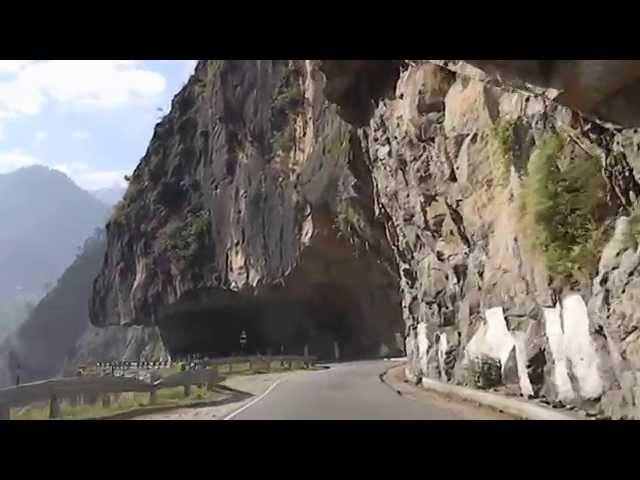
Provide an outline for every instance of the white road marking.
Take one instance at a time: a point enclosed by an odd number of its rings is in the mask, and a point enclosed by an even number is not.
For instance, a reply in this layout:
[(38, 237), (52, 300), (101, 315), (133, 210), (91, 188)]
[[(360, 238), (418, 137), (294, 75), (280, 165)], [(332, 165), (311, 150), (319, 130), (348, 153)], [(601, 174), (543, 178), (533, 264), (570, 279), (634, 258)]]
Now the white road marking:
[(285, 380), (284, 378), (278, 380), (271, 385), (265, 392), (258, 397), (242, 407), (222, 419), (223, 420), (230, 420), (259, 401), (263, 399), (267, 395), (280, 383)]

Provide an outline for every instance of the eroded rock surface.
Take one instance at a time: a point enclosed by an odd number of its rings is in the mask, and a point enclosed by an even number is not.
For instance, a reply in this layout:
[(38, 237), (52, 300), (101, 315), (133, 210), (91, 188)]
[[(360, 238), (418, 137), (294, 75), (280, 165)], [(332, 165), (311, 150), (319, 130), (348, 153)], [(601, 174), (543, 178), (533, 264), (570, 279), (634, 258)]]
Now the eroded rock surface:
[(249, 351), (299, 351), (309, 344), (311, 353), (331, 357), (334, 341), (339, 341), (343, 355), (372, 354), (384, 349), (397, 351), (396, 333), (402, 333), (396, 266), (381, 222), (374, 219), (371, 179), (363, 159), (359, 139), (323, 95), (323, 77), (314, 62), (272, 61), (200, 61), (192, 78), (174, 100), (171, 112), (158, 124), (149, 147), (134, 174), (122, 205), (107, 227), (109, 255), (95, 285), (91, 311), (93, 324), (100, 326), (120, 324), (159, 325), (170, 351), (229, 354), (236, 350), (240, 331), (247, 329)]
[[(503, 374), (517, 372), (518, 394), (543, 395), (553, 402), (573, 403), (590, 409), (600, 401), (600, 413), (621, 417), (640, 416), (640, 404), (636, 404), (638, 366), (632, 361), (639, 337), (636, 330), (637, 231), (611, 235), (616, 219), (632, 215), (638, 198), (638, 136), (635, 129), (611, 128), (610, 123), (633, 127), (640, 119), (635, 110), (640, 95), (618, 109), (618, 96), (635, 88), (638, 62), (515, 62), (413, 61), (404, 63), (395, 88), (380, 97), (367, 126), (358, 129), (372, 173), (378, 215), (385, 220), (399, 271), (411, 377), (423, 376), (461, 383), (465, 381), (465, 368), (470, 358), (488, 355), (503, 362)], [(601, 221), (608, 240), (593, 250), (594, 261), (602, 255), (602, 261), (576, 282), (563, 282), (550, 271), (542, 253), (531, 247), (531, 234), (522, 223), (522, 197), (531, 158), (550, 134), (563, 136), (564, 146), (559, 160), (561, 168), (596, 157), (607, 186)]]
[[(637, 212), (639, 163), (638, 61), (490, 61), (428, 60), (420, 61), (250, 61), (200, 62), (192, 79), (176, 97), (171, 113), (158, 125), (148, 151), (133, 176), (123, 207), (108, 227), (108, 255), (94, 288), (91, 319), (96, 325), (123, 324), (159, 325), (170, 350), (209, 349), (219, 353), (231, 350), (241, 327), (254, 331), (253, 350), (313, 344), (312, 353), (330, 356), (337, 337), (353, 356), (393, 348), (400, 318), (404, 319), (404, 345), (410, 364), (406, 375), (417, 380), (422, 376), (458, 383), (468, 382), (467, 367), (472, 359), (487, 356), (501, 363), (502, 382), (519, 395), (546, 397), (549, 402), (570, 403), (616, 418), (640, 417), (639, 384), (640, 335), (635, 305), (640, 293)], [(564, 225), (580, 224), (580, 231), (557, 237)]]

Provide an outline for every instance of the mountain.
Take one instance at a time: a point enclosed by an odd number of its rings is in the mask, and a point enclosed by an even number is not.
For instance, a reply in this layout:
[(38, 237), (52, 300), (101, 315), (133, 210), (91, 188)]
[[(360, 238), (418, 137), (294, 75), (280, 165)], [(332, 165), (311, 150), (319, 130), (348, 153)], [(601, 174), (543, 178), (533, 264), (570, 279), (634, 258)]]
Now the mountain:
[(103, 226), (110, 213), (110, 208), (78, 186), (63, 173), (41, 166), (32, 166), (9, 173), (0, 175), (0, 243), (0, 301), (13, 298), (17, 295), (43, 295), (48, 286), (55, 282), (67, 266), (71, 264), (84, 241), (99, 227)]
[(53, 376), (59, 371), (65, 358), (88, 325), (88, 298), (93, 280), (100, 266), (105, 250), (104, 236), (102, 232), (96, 231), (97, 236), (87, 239), (81, 252), (73, 263), (65, 271), (51, 291), (38, 303), (29, 316), (0, 347), (0, 385), (6, 387), (17, 365), (20, 364), (25, 381)]
[(0, 300), (0, 342), (8, 335), (25, 319), (26, 319), (40, 298), (39, 295), (26, 296), (20, 295), (11, 298)]
[(88, 312), (89, 298), (94, 279), (102, 263), (106, 247), (104, 231), (97, 228), (95, 233), (85, 241), (80, 253), (47, 294), (37, 304), (32, 303), (26, 320), (0, 344), (0, 388), (11, 385), (19, 365), (22, 382), (37, 381), (62, 374), (64, 369), (74, 371), (74, 366), (81, 363), (99, 360), (148, 360), (161, 358), (164, 354), (163, 344), (156, 328), (125, 328), (117, 326), (101, 329), (90, 326)]
[(126, 190), (126, 188), (119, 186), (114, 186), (109, 188), (105, 188), (89, 191), (93, 196), (102, 202), (110, 206), (114, 206), (117, 202), (121, 200)]

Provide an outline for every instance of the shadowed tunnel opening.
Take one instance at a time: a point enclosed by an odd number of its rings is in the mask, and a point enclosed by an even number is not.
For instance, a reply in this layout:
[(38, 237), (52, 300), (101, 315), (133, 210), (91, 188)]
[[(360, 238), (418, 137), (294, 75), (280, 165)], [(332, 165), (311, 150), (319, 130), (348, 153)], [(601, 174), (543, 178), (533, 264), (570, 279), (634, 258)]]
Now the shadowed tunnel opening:
[(196, 353), (211, 356), (228, 356), (241, 353), (240, 337), (242, 330), (247, 333), (246, 354), (303, 354), (307, 345), (310, 354), (323, 358), (333, 358), (334, 352), (333, 342), (337, 341), (343, 357), (359, 357), (373, 354), (379, 346), (375, 340), (362, 336), (348, 309), (335, 305), (335, 301), (341, 294), (335, 291), (330, 303), (293, 301), (275, 296), (269, 299), (256, 299), (237, 294), (233, 303), (221, 306), (195, 306), (166, 317), (158, 323), (166, 345), (172, 355), (179, 356)]
[(222, 289), (193, 292), (190, 299), (185, 299), (169, 307), (160, 317), (158, 324), (165, 345), (172, 356), (199, 354), (210, 356), (227, 356), (241, 353), (240, 337), (243, 330), (248, 335), (244, 352), (250, 354), (303, 354), (307, 345), (309, 354), (325, 359), (334, 359), (334, 341), (338, 345), (340, 360), (401, 354), (404, 326), (402, 321), (397, 279), (373, 252), (364, 252), (356, 255), (351, 244), (343, 238), (339, 238), (331, 225), (317, 220), (313, 243), (303, 251), (300, 261), (292, 273), (280, 284), (263, 287), (252, 293), (240, 293)]

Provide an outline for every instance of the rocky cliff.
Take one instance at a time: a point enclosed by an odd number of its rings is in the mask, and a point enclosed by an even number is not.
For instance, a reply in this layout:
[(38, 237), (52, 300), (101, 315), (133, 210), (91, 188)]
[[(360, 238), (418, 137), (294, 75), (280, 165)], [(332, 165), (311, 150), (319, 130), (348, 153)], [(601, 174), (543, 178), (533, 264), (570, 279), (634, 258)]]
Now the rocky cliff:
[[(475, 359), (488, 358), (500, 361), (502, 382), (524, 396), (543, 396), (554, 402), (577, 405), (616, 418), (640, 415), (638, 316), (635, 312), (638, 276), (638, 156), (637, 113), (640, 97), (626, 95), (637, 87), (638, 62), (552, 62), (487, 62), (427, 61), (405, 63), (398, 80), (358, 131), (373, 178), (376, 201), (384, 215), (401, 277), (400, 281), (410, 373), (463, 384)], [(367, 73), (356, 70), (354, 81)]]
[(310, 352), (324, 357), (334, 354), (334, 341), (345, 356), (367, 355), (398, 350), (397, 335), (403, 331), (395, 262), (385, 234), (384, 223), (373, 217), (373, 193), (371, 179), (356, 132), (335, 113), (337, 108), (325, 99), (322, 87), (323, 77), (314, 62), (280, 61), (201, 61), (187, 85), (174, 97), (171, 112), (158, 124), (146, 154), (133, 174), (127, 193), (108, 225), (108, 256), (95, 284), (90, 314), (94, 325), (159, 325), (171, 353), (204, 353), (224, 355), (235, 351), (241, 330), (247, 330), (249, 351)]
[(311, 345), (312, 353), (324, 355), (335, 340), (352, 356), (390, 351), (401, 330), (410, 364), (408, 373), (417, 380), (423, 376), (459, 383), (469, 382), (477, 361), (497, 361), (500, 384), (510, 392), (578, 406), (615, 418), (640, 417), (640, 338), (635, 303), (640, 290), (640, 215), (637, 210), (639, 163), (638, 62), (576, 61), (428, 61), (201, 61), (193, 77), (175, 99), (171, 112), (157, 127), (148, 150), (134, 174), (124, 200), (108, 226), (108, 254), (95, 286), (90, 315), (95, 325), (158, 324), (170, 351), (232, 351), (241, 328), (248, 328), (252, 350)]

